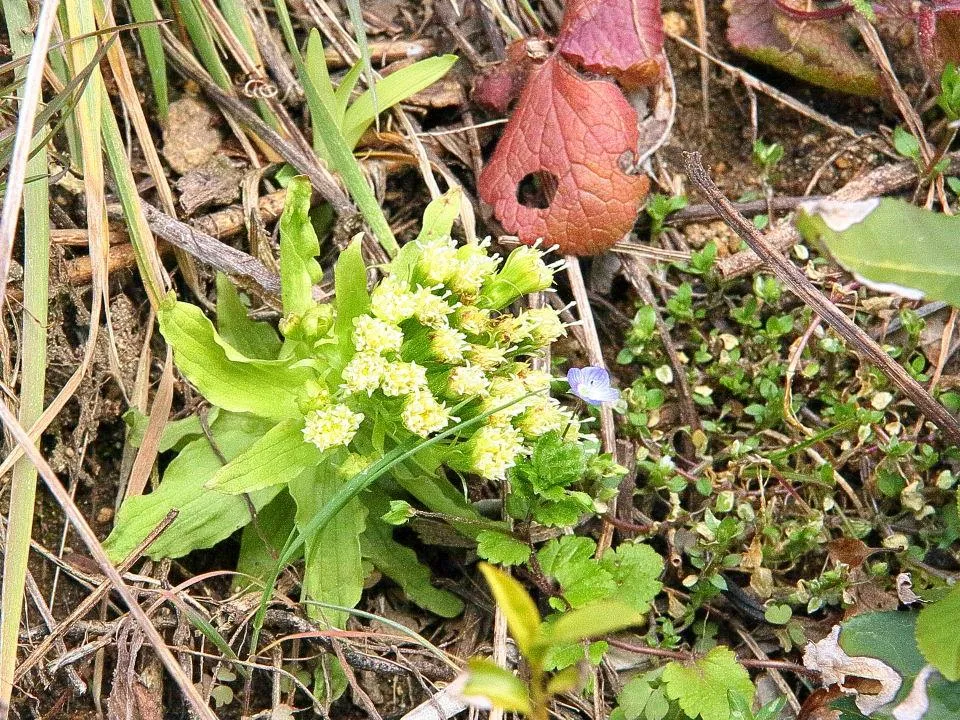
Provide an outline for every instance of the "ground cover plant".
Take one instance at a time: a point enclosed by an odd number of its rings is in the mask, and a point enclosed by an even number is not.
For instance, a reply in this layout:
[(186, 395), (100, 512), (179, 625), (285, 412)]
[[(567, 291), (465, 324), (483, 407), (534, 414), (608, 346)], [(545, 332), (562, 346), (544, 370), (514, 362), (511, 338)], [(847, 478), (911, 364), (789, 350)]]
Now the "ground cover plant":
[(960, 588), (958, 252), (960, 82), (956, 3), (596, 0), (419, 4), (398, 0), (95, 2), (2, 0), (0, 134), (0, 364), (4, 441), (0, 464), (0, 717), (211, 718), (367, 717), (431, 720), (471, 714), (630, 720), (937, 719), (960, 715)]

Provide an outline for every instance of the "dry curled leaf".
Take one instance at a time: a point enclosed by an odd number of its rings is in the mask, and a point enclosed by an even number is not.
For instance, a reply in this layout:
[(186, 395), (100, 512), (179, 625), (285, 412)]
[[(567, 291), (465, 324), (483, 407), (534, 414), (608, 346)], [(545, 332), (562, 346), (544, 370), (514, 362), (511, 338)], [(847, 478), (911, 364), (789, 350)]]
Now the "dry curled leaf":
[[(861, 712), (868, 715), (892, 701), (902, 685), (902, 677), (890, 666), (876, 658), (859, 656), (851, 657), (839, 646), (840, 626), (834, 625), (829, 635), (816, 643), (807, 643), (802, 661), (806, 668), (820, 672), (823, 685), (837, 685), (845, 694), (856, 695), (855, 704)], [(873, 683), (863, 683), (865, 679)]]
[[(636, 153), (638, 134), (636, 113), (616, 86), (605, 80), (584, 80), (559, 56), (552, 56), (532, 74), (495, 152), (479, 179), (478, 190), (507, 230), (529, 244), (540, 238), (559, 246), (562, 253), (585, 255), (604, 251), (630, 230), (649, 187), (648, 178), (626, 172)], [(525, 182), (541, 183), (542, 197), (531, 200), (517, 196)]]
[(664, 67), (663, 48), (664, 37), (659, 0), (634, 0), (626, 3), (622, 0), (571, 0), (566, 7), (562, 26), (557, 41), (557, 48), (564, 58), (585, 71), (615, 77), (625, 89), (630, 90), (650, 85), (660, 78)]
[[(650, 133), (646, 127), (641, 138), (638, 112), (624, 94), (657, 82), (664, 75), (663, 32), (659, 0), (572, 0), (567, 6), (561, 30), (552, 53), (544, 40), (526, 41), (526, 56), (518, 62), (514, 45), (510, 61), (481, 79), (474, 96), (489, 107), (505, 108), (521, 76), (527, 81), (498, 147), (478, 179), (478, 192), (508, 232), (529, 244), (541, 239), (564, 254), (587, 255), (603, 252), (629, 232), (649, 188), (649, 179), (635, 173), (638, 159), (645, 156)], [(670, 126), (661, 110), (656, 101), (673, 95), (653, 95), (657, 113), (651, 113), (652, 125), (666, 133)], [(609, 78), (585, 77), (580, 71)]]

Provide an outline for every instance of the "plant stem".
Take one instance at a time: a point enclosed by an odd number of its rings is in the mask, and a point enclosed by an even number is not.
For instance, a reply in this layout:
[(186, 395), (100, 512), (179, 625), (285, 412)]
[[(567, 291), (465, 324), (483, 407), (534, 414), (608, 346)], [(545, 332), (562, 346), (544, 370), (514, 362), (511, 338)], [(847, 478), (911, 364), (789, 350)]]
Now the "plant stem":
[[(39, 178), (25, 184), (23, 190), (24, 226), (24, 307), (22, 328), (20, 405), (19, 418), (22, 425), (31, 426), (42, 413), (45, 387), (49, 260), (49, 230), (47, 170), (47, 152), (41, 147), (26, 164), (26, 177)], [(7, 541), (4, 557), (2, 597), (0, 604), (0, 719), (8, 716), (14, 674), (34, 511), (37, 471), (28, 458), (22, 458), (13, 468), (10, 496)], [(33, 23), (27, 0), (4, 0), (3, 8), (14, 58), (29, 55), (34, 45), (34, 37), (23, 31)], [(24, 87), (19, 96), (26, 101)]]

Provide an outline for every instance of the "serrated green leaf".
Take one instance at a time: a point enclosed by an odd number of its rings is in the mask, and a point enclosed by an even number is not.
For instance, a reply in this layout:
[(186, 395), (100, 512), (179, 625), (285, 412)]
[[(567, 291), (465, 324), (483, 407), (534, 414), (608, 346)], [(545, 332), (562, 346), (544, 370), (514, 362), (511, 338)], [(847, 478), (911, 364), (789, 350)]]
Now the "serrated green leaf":
[(596, 543), (590, 538), (578, 536), (566, 536), (548, 542), (538, 553), (538, 560), (544, 573), (556, 579), (560, 585), (563, 597), (574, 609), (582, 607), (592, 602), (610, 597), (617, 589), (613, 576), (593, 556), (596, 549)]
[(217, 273), (216, 279), (217, 297), (216, 302), (217, 328), (222, 338), (244, 356), (254, 359), (275, 360), (279, 354), (281, 343), (276, 331), (269, 323), (251, 320), (246, 307), (241, 300), (239, 294), (230, 279), (224, 273)]
[(527, 688), (523, 682), (511, 672), (486, 659), (474, 658), (469, 661), (467, 680), (463, 690), (465, 696), (477, 696), (485, 698), (494, 706), (508, 712), (531, 713), (531, 706)]
[(376, 107), (374, 101), (374, 95), (369, 89), (361, 94), (350, 106), (345, 113), (342, 125), (343, 138), (349, 148), (355, 148), (363, 134), (373, 122), (378, 114), (419, 92), (443, 77), (458, 59), (454, 54), (424, 59), (403, 68), (377, 81), (375, 85)]
[[(180, 557), (194, 550), (211, 547), (248, 523), (251, 518), (246, 500), (238, 496), (224, 495), (204, 488), (205, 483), (222, 467), (222, 461), (205, 436), (189, 442), (168, 466), (157, 489), (146, 495), (125, 499), (118, 513), (115, 526), (104, 545), (112, 561), (117, 562), (126, 557), (164, 518), (173, 508), (180, 511), (172, 526), (156, 540), (147, 553), (151, 558)], [(228, 460), (236, 457), (270, 429), (270, 423), (252, 416), (221, 412), (210, 428), (218, 449)], [(281, 488), (275, 487), (251, 494), (250, 498), (255, 508), (260, 509), (270, 502)]]
[(530, 659), (534, 638), (541, 625), (540, 615), (534, 602), (521, 583), (506, 573), (487, 563), (480, 563), (479, 567), (485, 578), (498, 605), (504, 614), (510, 632), (521, 652)]
[(352, 337), (354, 327), (353, 320), (367, 311), (370, 305), (370, 299), (367, 289), (366, 268), (363, 260), (361, 237), (357, 236), (340, 255), (336, 264), (334, 273), (335, 279), (336, 314), (335, 330), (340, 350), (341, 362), (345, 365), (354, 354), (354, 349)]
[(606, 553), (600, 561), (601, 566), (610, 573), (617, 589), (611, 596), (627, 603), (639, 612), (645, 612), (662, 588), (662, 584), (658, 579), (664, 571), (664, 559), (649, 546), (641, 543), (622, 543), (615, 551)]
[(312, 287), (322, 278), (322, 270), (316, 258), (320, 250), (319, 241), (310, 219), (310, 204), (312, 188), (305, 176), (295, 176), (288, 182), (284, 208), (279, 222), (281, 290), (284, 315), (303, 315), (313, 304)]
[(960, 680), (960, 633), (946, 631), (960, 625), (960, 587), (955, 586), (948, 595), (936, 602), (925, 607), (920, 611), (916, 626), (916, 637), (918, 648), (929, 663), (933, 664), (948, 680), (955, 681)]
[(565, 442), (557, 432), (551, 432), (539, 438), (531, 456), (530, 466), (533, 471), (529, 477), (532, 486), (539, 495), (554, 501), (563, 499), (565, 495), (562, 490), (580, 479), (587, 468), (587, 459), (582, 448), (578, 444)]
[[(360, 542), (360, 537), (365, 527), (366, 509), (358, 499), (352, 499), (318, 531), (310, 533), (307, 529), (311, 521), (344, 483), (344, 478), (326, 463), (311, 471), (304, 472), (289, 484), (290, 493), (297, 505), (296, 524), (301, 533), (305, 535), (305, 567), (301, 594), (304, 601), (314, 600), (348, 608), (354, 608), (361, 598), (364, 579)], [(333, 626), (343, 628), (349, 616), (346, 612), (308, 605), (308, 615), (315, 619), (322, 618)]]
[(208, 483), (208, 487), (219, 492), (232, 495), (252, 492), (270, 486), (288, 484), (306, 470), (319, 465), (323, 455), (316, 447), (304, 440), (302, 432), (303, 423), (299, 420), (286, 420), (277, 424), (245, 451), (220, 469)]
[(561, 614), (542, 626), (535, 640), (536, 644), (548, 647), (599, 637), (630, 627), (643, 624), (646, 618), (627, 604), (617, 601), (600, 601)]
[(689, 664), (672, 661), (665, 667), (662, 677), (667, 698), (678, 702), (682, 710), (691, 718), (700, 717), (704, 720), (728, 720), (730, 715), (728, 691), (739, 693), (752, 702), (754, 687), (747, 672), (737, 661), (733, 651), (723, 646), (717, 646), (701, 657)]
[(546, 527), (569, 527), (576, 525), (581, 516), (590, 511), (591, 507), (587, 506), (577, 498), (569, 495), (558, 501), (550, 501), (542, 500), (536, 503), (532, 513), (535, 520)]
[(590, 643), (585, 647), (583, 643), (572, 643), (565, 645), (556, 645), (551, 647), (544, 657), (544, 669), (550, 671), (559, 671), (587, 660), (591, 665), (599, 665), (610, 645), (605, 641), (596, 641)]
[(177, 368), (212, 404), (233, 412), (244, 412), (266, 418), (300, 418), (299, 397), (304, 385), (315, 373), (307, 367), (292, 367), (285, 361), (256, 360), (245, 357), (220, 337), (209, 320), (198, 307), (187, 303), (164, 301), (158, 312), (160, 330), (166, 340), (173, 348)]
[(859, 202), (821, 201), (807, 204), (797, 216), (797, 227), (807, 240), (818, 240), (839, 265), (869, 286), (887, 292), (894, 292), (914, 299), (924, 297), (960, 306), (960, 246), (956, 241), (960, 228), (960, 218), (929, 211), (897, 199), (886, 198)]
[(522, 564), (528, 560), (532, 552), (529, 545), (505, 533), (495, 531), (485, 530), (477, 535), (478, 546), (477, 553), (484, 560), (501, 565), (510, 566)]

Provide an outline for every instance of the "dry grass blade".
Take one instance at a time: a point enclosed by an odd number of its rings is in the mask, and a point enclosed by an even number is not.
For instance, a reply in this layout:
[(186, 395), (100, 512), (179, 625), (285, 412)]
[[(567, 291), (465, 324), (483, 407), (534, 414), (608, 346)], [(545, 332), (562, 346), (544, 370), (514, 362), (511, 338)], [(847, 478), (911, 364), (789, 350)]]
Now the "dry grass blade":
[(699, 152), (686, 152), (684, 156), (689, 177), (702, 192), (724, 220), (758, 255), (778, 278), (828, 323), (841, 337), (880, 369), (916, 406), (929, 419), (934, 422), (953, 444), (960, 444), (960, 424), (955, 417), (930, 395), (928, 391), (908, 374), (906, 370), (887, 353), (863, 330), (819, 292), (801, 271), (770, 244), (751, 222), (742, 216), (723, 195), (704, 168)]
[(127, 605), (130, 613), (141, 628), (167, 670), (196, 714), (205, 720), (217, 720), (216, 716), (204, 702), (192, 680), (186, 675), (160, 634), (156, 629), (117, 569), (113, 567), (106, 553), (93, 531), (52, 469), (34, 445), (26, 432), (6, 406), (0, 403), (0, 422), (5, 426), (38, 470), (45, 483), (104, 575)]
[(160, 439), (170, 411), (173, 397), (174, 381), (172, 349), (168, 346), (160, 382), (154, 400), (146, 430), (135, 459), (129, 478), (126, 491), (126, 497), (142, 495), (157, 456)]
[[(76, 622), (80, 620), (98, 604), (106, 595), (112, 587), (111, 581), (103, 581), (93, 592), (80, 602), (74, 610), (33, 649), (31, 653), (17, 669), (14, 681), (19, 681), (42, 659), (57, 639), (63, 637)], [(143, 555), (149, 548), (172, 524), (177, 516), (177, 511), (172, 511), (163, 520), (117, 567), (117, 572), (121, 574), (127, 572)]]
[(34, 134), (34, 122), (39, 109), (44, 68), (51, 35), (57, 16), (58, 0), (44, 0), (37, 22), (36, 34), (23, 88), (13, 155), (8, 172), (0, 224), (0, 302), (4, 299), (21, 204), (28, 159)]

